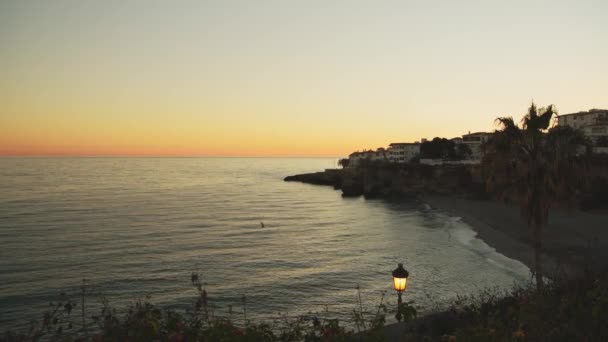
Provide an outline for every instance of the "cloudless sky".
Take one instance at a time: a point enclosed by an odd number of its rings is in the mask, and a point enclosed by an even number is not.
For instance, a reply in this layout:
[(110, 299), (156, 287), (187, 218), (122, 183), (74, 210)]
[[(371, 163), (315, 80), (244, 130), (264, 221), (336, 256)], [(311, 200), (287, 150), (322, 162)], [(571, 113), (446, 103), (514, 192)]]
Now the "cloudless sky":
[(533, 100), (541, 106), (555, 104), (561, 114), (608, 106), (608, 1), (518, 1), (313, 1), (259, 1), (51, 0), (0, 0), (0, 155), (200, 155), (223, 156), (342, 156), (359, 149), (385, 146), (391, 142), (412, 141), (439, 136), (451, 138), (472, 131), (494, 130), (493, 118), (510, 114), (519, 119)]

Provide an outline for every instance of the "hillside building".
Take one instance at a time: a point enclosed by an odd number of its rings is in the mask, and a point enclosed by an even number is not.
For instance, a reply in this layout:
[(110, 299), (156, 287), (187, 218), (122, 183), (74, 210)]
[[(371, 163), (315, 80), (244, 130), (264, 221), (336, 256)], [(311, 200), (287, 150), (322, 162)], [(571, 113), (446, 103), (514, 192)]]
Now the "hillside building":
[(465, 144), (469, 147), (472, 153), (471, 155), (471, 159), (476, 160), (480, 160), (482, 156), (482, 151), (481, 146), (485, 143), (492, 137), (493, 133), (483, 132), (478, 132), (474, 133), (464, 134), (460, 143)]
[(573, 128), (582, 130), (585, 136), (589, 137), (594, 144), (602, 137), (608, 138), (608, 109), (592, 109), (588, 111), (562, 115), (558, 116), (558, 125), (563, 126), (569, 126)]
[(356, 167), (360, 165), (363, 161), (373, 162), (384, 161), (388, 160), (388, 154), (386, 149), (382, 148), (378, 148), (376, 151), (372, 150), (366, 150), (358, 152), (354, 152), (349, 155), (349, 167)]
[(392, 162), (399, 163), (406, 163), (411, 161), (415, 157), (419, 155), (420, 151), (420, 143), (416, 142), (414, 143), (393, 143), (389, 144), (388, 153), (388, 160)]

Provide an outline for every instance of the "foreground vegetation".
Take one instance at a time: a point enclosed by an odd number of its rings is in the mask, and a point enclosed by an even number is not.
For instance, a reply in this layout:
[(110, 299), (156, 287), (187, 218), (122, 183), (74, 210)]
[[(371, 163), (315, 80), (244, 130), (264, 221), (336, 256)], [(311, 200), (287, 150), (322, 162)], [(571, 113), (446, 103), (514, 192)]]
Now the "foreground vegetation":
[[(448, 309), (416, 318), (417, 311), (412, 302), (405, 303), (401, 309), (407, 324), (385, 330), (386, 306), (382, 301), (372, 313), (364, 313), (361, 308), (354, 309), (352, 314), (356, 327), (346, 330), (338, 319), (323, 319), (313, 314), (286, 321), (281, 325), (246, 321), (240, 325), (229, 319), (213, 317), (209, 310), (208, 296), (197, 275), (192, 275), (192, 282), (197, 292), (196, 299), (191, 310), (181, 313), (160, 309), (146, 300), (135, 301), (124, 314), (119, 314), (105, 302), (99, 315), (87, 317), (92, 320), (88, 327), (84, 317), (79, 316), (78, 304), (67, 299), (63, 302), (54, 304), (43, 316), (43, 320), (25, 333), (5, 332), (0, 341), (34, 341), (41, 340), (64, 341), (310, 341), (377, 341), (386, 340), (411, 341), (608, 341), (608, 276), (603, 273), (586, 275), (576, 279), (560, 279), (549, 282), (540, 293), (535, 286), (515, 288), (507, 292), (490, 289), (474, 296), (458, 298)], [(85, 326), (78, 324), (82, 320)]]
[[(359, 292), (359, 306), (350, 313), (355, 326), (347, 330), (338, 319), (323, 318), (323, 314), (310, 314), (294, 318), (284, 317), (280, 321), (268, 322), (253, 322), (247, 319), (247, 300), (244, 295), (241, 299), (241, 307), (234, 309), (230, 306), (230, 318), (216, 316), (208, 294), (198, 274), (193, 273), (190, 280), (197, 294), (191, 308), (182, 312), (163, 309), (152, 304), (149, 297), (135, 301), (123, 313), (111, 307), (106, 299), (101, 297), (100, 312), (93, 315), (89, 313), (91, 305), (85, 311), (85, 298), (87, 293), (84, 284), (76, 302), (64, 292), (60, 294), (59, 301), (50, 303), (49, 309), (42, 314), (42, 321), (33, 322), (27, 332), (6, 331), (0, 341), (168, 341), (172, 342), (191, 341), (343, 341), (352, 339), (355, 333), (364, 339), (380, 340), (383, 333), (387, 310), (383, 295), (373, 312), (364, 312)], [(407, 321), (416, 316), (416, 311), (411, 302), (402, 304), (402, 313)]]
[(449, 340), (458, 341), (608, 341), (608, 276), (604, 274), (588, 274), (580, 278), (555, 280), (546, 284), (540, 293), (535, 286), (523, 288), (519, 287), (507, 292), (502, 292), (495, 290), (487, 290), (475, 296), (458, 298), (449, 310), (438, 315), (432, 315), (423, 319), (421, 324), (411, 328), (400, 340), (413, 341)]

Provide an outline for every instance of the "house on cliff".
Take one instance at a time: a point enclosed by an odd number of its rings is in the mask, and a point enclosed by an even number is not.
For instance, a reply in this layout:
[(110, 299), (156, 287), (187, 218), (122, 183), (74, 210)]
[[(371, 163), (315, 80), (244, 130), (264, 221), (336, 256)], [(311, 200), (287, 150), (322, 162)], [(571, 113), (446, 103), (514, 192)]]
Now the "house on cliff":
[(579, 129), (583, 132), (585, 136), (589, 138), (594, 145), (593, 149), (594, 153), (608, 153), (608, 109), (590, 109), (592, 110), (558, 116), (558, 125), (571, 127), (575, 129)]
[(481, 146), (485, 143), (492, 137), (493, 133), (483, 132), (479, 132), (473, 133), (469, 133), (462, 136), (460, 143), (467, 145), (471, 151), (471, 155), (470, 159), (475, 160), (481, 160), (482, 156), (482, 150)]
[(349, 155), (349, 167), (357, 167), (362, 165), (362, 163), (378, 162), (407, 163), (420, 154), (420, 143), (416, 142), (414, 143), (391, 143), (387, 149), (381, 147), (375, 150), (367, 150), (354, 152)]
[(420, 148), (421, 144), (418, 142), (413, 143), (393, 143), (389, 144), (388, 153), (388, 160), (395, 163), (407, 163), (409, 162), (420, 153)]
[(388, 154), (386, 149), (382, 148), (378, 148), (377, 150), (367, 150), (354, 152), (349, 155), (349, 167), (357, 167), (366, 162), (371, 162), (388, 161)]

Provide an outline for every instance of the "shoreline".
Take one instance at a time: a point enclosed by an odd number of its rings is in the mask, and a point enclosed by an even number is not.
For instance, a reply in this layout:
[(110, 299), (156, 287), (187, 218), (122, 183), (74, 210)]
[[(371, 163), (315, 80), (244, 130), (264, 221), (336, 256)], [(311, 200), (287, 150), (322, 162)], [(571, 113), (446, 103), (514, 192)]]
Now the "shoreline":
[[(501, 254), (511, 259), (517, 260), (525, 265), (532, 271), (534, 268), (533, 252), (531, 246), (510, 236), (488, 223), (481, 220), (480, 218), (460, 210), (449, 202), (458, 199), (446, 198), (442, 198), (438, 196), (425, 196), (422, 201), (426, 203), (434, 209), (440, 210), (452, 216), (458, 217), (476, 232), (475, 238), (482, 240), (489, 246), (495, 249), (497, 253)], [(556, 262), (551, 256), (543, 255), (543, 263), (546, 269), (550, 269), (556, 267)]]
[[(560, 279), (579, 276), (587, 269), (595, 271), (607, 269), (608, 263), (606, 257), (608, 230), (608, 216), (589, 214), (578, 211), (558, 212), (554, 210), (550, 214), (549, 223), (543, 234), (543, 242), (546, 247), (542, 256), (543, 270), (549, 278), (556, 277)], [(517, 207), (507, 205), (487, 200), (471, 200), (448, 196), (427, 194), (420, 197), (420, 202), (453, 216), (459, 217), (477, 233), (475, 237), (481, 240), (504, 256), (521, 262), (532, 271), (534, 267), (534, 257), (528, 229)], [(389, 341), (398, 341), (407, 333), (415, 332), (421, 329), (432, 329), (434, 322), (455, 319), (450, 311), (442, 311), (421, 316), (408, 323), (403, 322), (387, 324), (383, 330), (384, 337)], [(591, 237), (595, 237), (598, 243), (594, 246), (588, 246), (585, 241)]]
[[(607, 226), (608, 218), (573, 210), (564, 212), (552, 210), (550, 214), (548, 225), (543, 228), (543, 254), (542, 258), (543, 270), (549, 277), (569, 275), (577, 276), (586, 269), (595, 270), (605, 269), (608, 265), (607, 252), (608, 230), (603, 226)], [(506, 257), (520, 261), (533, 271), (534, 268), (534, 258), (530, 236), (530, 232), (519, 212), (519, 208), (501, 203), (487, 200), (471, 200), (453, 197), (436, 195), (425, 195), (420, 199), (432, 207), (446, 212), (451, 215), (459, 217), (477, 233), (476, 237), (482, 240)]]
[[(435, 169), (434, 173), (425, 174), (421, 168), (403, 169), (388, 168), (371, 170), (333, 169), (312, 173), (288, 176), (284, 180), (320, 185), (332, 186), (336, 189), (341, 189), (343, 197), (388, 198), (401, 198), (416, 199), (432, 207), (440, 209), (454, 216), (458, 216), (477, 233), (476, 237), (482, 240), (499, 253), (509, 258), (520, 261), (530, 269), (534, 270), (534, 255), (530, 229), (520, 214), (520, 208), (515, 205), (509, 205), (479, 196), (481, 190), (473, 183), (463, 182), (463, 175), (475, 176), (460, 169), (448, 168)], [(542, 229), (542, 259), (543, 273), (550, 278), (557, 276), (576, 276), (587, 271), (602, 271), (608, 269), (608, 216), (601, 212), (584, 212), (565, 207), (557, 207), (550, 210), (548, 222)], [(479, 199), (464, 199), (467, 194)]]

